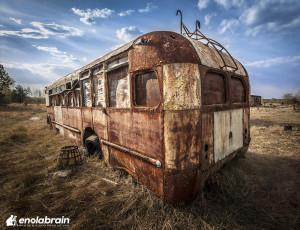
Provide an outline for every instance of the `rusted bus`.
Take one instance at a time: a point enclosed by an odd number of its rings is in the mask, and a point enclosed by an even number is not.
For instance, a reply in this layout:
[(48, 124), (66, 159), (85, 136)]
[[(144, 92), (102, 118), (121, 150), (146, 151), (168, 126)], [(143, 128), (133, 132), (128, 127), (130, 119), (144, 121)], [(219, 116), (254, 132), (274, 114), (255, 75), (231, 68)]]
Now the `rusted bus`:
[[(88, 151), (94, 152), (101, 149), (104, 160), (113, 167), (124, 169), (160, 197), (169, 202), (185, 201), (193, 199), (203, 186), (208, 176), (239, 152), (245, 152), (250, 141), (249, 124), (249, 81), (247, 73), (241, 63), (226, 54), (221, 54), (197, 41), (177, 33), (161, 31), (145, 34), (120, 48), (102, 57), (46, 87), (47, 96), (47, 111), (51, 120), (61, 133), (80, 142), (87, 147)], [(237, 69), (230, 68), (235, 64)], [(222, 66), (226, 61), (228, 65)]]
[(254, 107), (255, 106), (261, 106), (262, 104), (262, 97), (258, 95), (250, 95), (250, 106)]

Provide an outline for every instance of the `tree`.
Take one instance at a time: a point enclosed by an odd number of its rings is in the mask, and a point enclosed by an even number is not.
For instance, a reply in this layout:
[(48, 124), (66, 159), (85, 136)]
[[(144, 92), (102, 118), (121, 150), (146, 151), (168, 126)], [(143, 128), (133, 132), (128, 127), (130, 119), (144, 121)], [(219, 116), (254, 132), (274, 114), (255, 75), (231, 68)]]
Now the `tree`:
[(23, 103), (27, 96), (30, 95), (31, 95), (31, 89), (29, 87), (25, 88), (24, 89), (21, 85), (17, 85), (13, 91), (12, 92), (12, 101), (14, 102)]
[(9, 75), (4, 68), (3, 65), (0, 64), (0, 104), (4, 104), (8, 103), (10, 99), (10, 95), (11, 91), (10, 88), (14, 83), (14, 81)]
[(26, 96), (29, 95), (27, 96), (32, 96), (32, 91), (30, 87), (27, 87), (25, 90), (24, 88)]

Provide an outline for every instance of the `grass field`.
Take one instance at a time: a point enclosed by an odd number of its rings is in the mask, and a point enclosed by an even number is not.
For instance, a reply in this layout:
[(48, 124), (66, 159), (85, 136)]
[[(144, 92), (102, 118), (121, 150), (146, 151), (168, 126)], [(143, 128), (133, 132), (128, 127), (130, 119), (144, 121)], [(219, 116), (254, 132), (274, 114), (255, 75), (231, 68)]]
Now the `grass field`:
[[(236, 159), (229, 163), (208, 182), (202, 195), (189, 205), (172, 206), (164, 203), (151, 194), (147, 189), (135, 182), (132, 178), (110, 168), (96, 158), (87, 158), (85, 163), (66, 177), (57, 177), (56, 159), (61, 147), (71, 142), (47, 128), (45, 111), (42, 106), (32, 105), (25, 106), (11, 105), (7, 107), (0, 107), (0, 206), (1, 228), (4, 228), (5, 220), (12, 214), (25, 217), (46, 216), (53, 217), (64, 216), (72, 219), (68, 229), (300, 229), (300, 112), (294, 112), (291, 107), (275, 108), (255, 108), (251, 110), (251, 133), (252, 141), (248, 152), (245, 157)], [(288, 123), (294, 126), (294, 131), (283, 131), (283, 125)], [(101, 178), (106, 178), (118, 184), (109, 183)]]

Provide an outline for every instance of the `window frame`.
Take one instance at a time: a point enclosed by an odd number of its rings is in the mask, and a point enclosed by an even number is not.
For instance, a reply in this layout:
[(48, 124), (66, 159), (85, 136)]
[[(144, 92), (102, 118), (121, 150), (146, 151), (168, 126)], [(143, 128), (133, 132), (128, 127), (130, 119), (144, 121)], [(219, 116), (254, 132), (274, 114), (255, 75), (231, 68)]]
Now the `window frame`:
[[(105, 98), (106, 106), (105, 108), (109, 110), (127, 110), (131, 108), (131, 94), (130, 79), (129, 64), (127, 63), (118, 66), (114, 68), (109, 69), (105, 69), (104, 81), (105, 85)], [(109, 88), (110, 86), (109, 81), (110, 81), (109, 77), (109, 73), (117, 70), (122, 68), (127, 68), (127, 72), (126, 77), (128, 81), (128, 91), (129, 91), (128, 95), (129, 99), (129, 103), (128, 107), (112, 107), (111, 105)], [(100, 108), (99, 106), (98, 108)]]
[[(203, 82), (204, 82), (204, 78), (201, 78), (201, 106), (204, 107), (210, 108), (213, 107), (222, 107), (229, 104), (229, 88), (228, 73), (219, 69), (209, 68), (207, 70), (203, 72), (203, 76), (206, 77), (206, 75), (211, 73), (221, 75), (224, 79), (224, 84), (225, 90), (224, 88), (225, 98), (224, 103), (214, 104), (204, 104), (204, 92), (205, 90)], [(202, 72), (203, 71), (200, 71), (200, 75)]]
[[(160, 107), (160, 106), (162, 102), (161, 88), (160, 85), (158, 71), (155, 69), (150, 68), (152, 69), (147, 69), (135, 71), (136, 72), (132, 73), (132, 77), (130, 77), (131, 83), (131, 103), (133, 108), (138, 109), (146, 110), (153, 109)], [(136, 77), (139, 75), (150, 73), (152, 72), (154, 73), (156, 77), (158, 82), (159, 96), (160, 100), (158, 104), (154, 106), (147, 106), (137, 105), (136, 102)]]
[[(249, 99), (247, 98), (248, 92), (248, 88), (247, 90), (245, 79), (244, 80), (243, 76), (235, 74), (236, 73), (234, 73), (230, 75), (230, 83), (229, 87), (230, 95), (230, 103), (236, 105), (241, 104), (245, 104), (247, 103)], [(232, 93), (231, 86), (233, 77), (234, 78), (239, 79), (241, 82), (244, 89), (244, 101), (240, 102), (233, 102), (232, 99)]]

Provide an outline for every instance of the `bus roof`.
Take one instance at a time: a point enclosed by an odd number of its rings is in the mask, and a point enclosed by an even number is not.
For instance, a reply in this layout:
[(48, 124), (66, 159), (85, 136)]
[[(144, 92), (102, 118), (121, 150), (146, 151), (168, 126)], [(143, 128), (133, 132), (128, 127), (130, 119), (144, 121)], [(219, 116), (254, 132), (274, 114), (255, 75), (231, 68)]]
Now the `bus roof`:
[[(235, 59), (228, 53), (220, 51), (213, 46), (210, 46), (198, 40), (193, 39), (188, 36), (176, 33), (176, 34), (185, 38), (191, 43), (200, 59), (202, 65), (218, 69), (225, 71), (233, 71), (237, 74), (247, 76), (247, 72), (243, 66), (239, 61)], [(142, 38), (146, 35), (151, 34), (167, 33), (171, 34), (175, 34), (175, 32), (167, 31), (155, 31), (145, 34), (144, 34), (129, 42), (108, 53), (101, 57), (82, 67), (55, 81), (47, 86), (46, 89), (54, 88), (67, 83), (74, 80), (79, 79), (79, 75), (84, 72), (93, 67), (100, 65), (104, 62), (129, 50), (133, 46), (135, 42)]]

